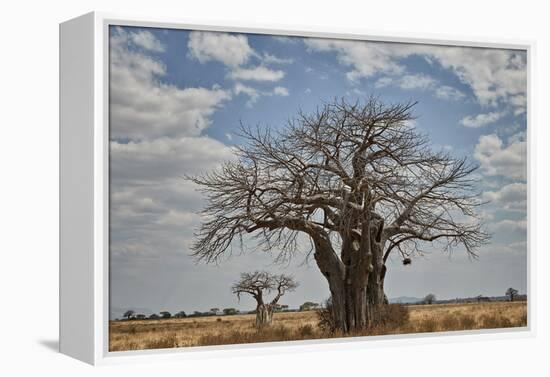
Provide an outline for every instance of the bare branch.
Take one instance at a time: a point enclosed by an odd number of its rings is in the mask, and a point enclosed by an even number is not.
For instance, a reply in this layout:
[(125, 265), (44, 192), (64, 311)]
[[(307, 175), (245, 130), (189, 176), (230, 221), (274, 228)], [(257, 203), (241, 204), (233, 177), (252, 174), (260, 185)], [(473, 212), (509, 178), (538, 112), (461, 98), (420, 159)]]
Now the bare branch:
[[(365, 256), (356, 260), (370, 263), (367, 257), (370, 247), (366, 241), (372, 231), (384, 251), (383, 263), (394, 249), (407, 257), (422, 251), (422, 245), (438, 242), (443, 250), (450, 250), (461, 245), (471, 257), (475, 257), (477, 249), (489, 239), (476, 212), (481, 203), (472, 176), (477, 167), (467, 161), (431, 149), (427, 138), (411, 126), (413, 103), (385, 104), (373, 97), (362, 103), (351, 103), (341, 100), (326, 104), (311, 114), (300, 113), (278, 132), (260, 128), (242, 128), (241, 136), (246, 142), (238, 149), (236, 159), (226, 163), (219, 169), (190, 179), (197, 184), (206, 197), (208, 203), (202, 212), (204, 219), (192, 246), (193, 254), (197, 259), (213, 262), (237, 246), (242, 249), (245, 236), (257, 240), (259, 248), (280, 251), (277, 260), (289, 260), (298, 250), (298, 235), (303, 234), (311, 239), (317, 260), (348, 260), (357, 242)], [(335, 233), (342, 242), (333, 246), (330, 240)], [(335, 246), (341, 247), (338, 256)]]
[(284, 294), (294, 290), (298, 287), (298, 283), (290, 276), (282, 274), (278, 275), (269, 273), (264, 271), (257, 271), (250, 273), (242, 273), (239, 281), (232, 286), (232, 292), (237, 295), (239, 299), (242, 293), (251, 294), (259, 306), (264, 304), (264, 295), (274, 291), (277, 293), (270, 303), (271, 305), (275, 305)]

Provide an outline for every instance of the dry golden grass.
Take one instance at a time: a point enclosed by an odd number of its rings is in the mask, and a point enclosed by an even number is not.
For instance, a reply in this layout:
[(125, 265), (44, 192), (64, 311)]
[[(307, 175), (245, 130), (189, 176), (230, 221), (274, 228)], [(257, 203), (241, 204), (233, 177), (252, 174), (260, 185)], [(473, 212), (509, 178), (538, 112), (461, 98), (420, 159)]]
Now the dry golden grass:
[[(123, 321), (111, 321), (109, 332), (109, 351), (116, 351), (196, 346), (298, 340), (340, 337), (344, 334), (326, 332), (319, 328), (316, 311), (305, 312), (275, 313), (272, 325), (260, 331), (253, 327), (255, 315), (243, 315), (157, 320)], [(527, 325), (527, 302), (491, 302), (493, 303), (469, 304), (422, 305), (408, 306), (409, 318), (407, 323), (397, 326), (383, 326), (358, 333), (346, 334), (346, 336), (360, 336), (415, 333), (482, 329), (516, 327), (523, 327)]]

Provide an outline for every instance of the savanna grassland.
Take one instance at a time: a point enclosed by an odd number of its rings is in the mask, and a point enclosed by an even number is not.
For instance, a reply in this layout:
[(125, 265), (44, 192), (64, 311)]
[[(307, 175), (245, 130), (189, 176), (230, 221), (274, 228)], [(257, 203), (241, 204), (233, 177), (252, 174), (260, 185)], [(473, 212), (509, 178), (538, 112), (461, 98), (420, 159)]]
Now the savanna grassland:
[(388, 323), (369, 330), (345, 335), (340, 333), (327, 331), (319, 326), (319, 318), (316, 311), (274, 313), (273, 325), (259, 330), (254, 327), (255, 314), (148, 320), (111, 321), (109, 328), (109, 351), (136, 350), (181, 347), (264, 342), (332, 338), (347, 336), (361, 336), (416, 333), (519, 327), (527, 327), (527, 302), (521, 302), (499, 302), (460, 304), (411, 305), (403, 308), (397, 318)]

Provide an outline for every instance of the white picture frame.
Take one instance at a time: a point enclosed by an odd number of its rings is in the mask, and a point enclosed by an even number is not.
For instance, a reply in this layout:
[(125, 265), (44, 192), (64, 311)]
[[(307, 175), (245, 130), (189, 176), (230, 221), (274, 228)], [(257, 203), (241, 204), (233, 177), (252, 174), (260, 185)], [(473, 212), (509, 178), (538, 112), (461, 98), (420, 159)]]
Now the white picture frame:
[(527, 255), (528, 277), (528, 327), (515, 329), (481, 330), (460, 332), (410, 335), (390, 335), (367, 338), (351, 338), (240, 345), (200, 347), (163, 350), (108, 352), (109, 267), (108, 263), (109, 235), (109, 202), (108, 149), (109, 145), (108, 88), (108, 29), (110, 25), (119, 25), (251, 33), (291, 36), (318, 37), (480, 47), (521, 49), (527, 52), (527, 77), (528, 183), (532, 174), (531, 156), (533, 151), (531, 115), (531, 78), (534, 43), (529, 41), (447, 38), (411, 33), (403, 34), (344, 29), (323, 29), (297, 26), (240, 24), (225, 22), (214, 22), (200, 25), (173, 18), (149, 18), (93, 12), (60, 24), (60, 352), (91, 364), (106, 364), (139, 360), (223, 357), (235, 355), (252, 355), (363, 347), (376, 347), (394, 344), (459, 341), (533, 336), (535, 325), (533, 304), (534, 255), (531, 245), (530, 230), (533, 226), (531, 212), (531, 183), (528, 190), (528, 248)]

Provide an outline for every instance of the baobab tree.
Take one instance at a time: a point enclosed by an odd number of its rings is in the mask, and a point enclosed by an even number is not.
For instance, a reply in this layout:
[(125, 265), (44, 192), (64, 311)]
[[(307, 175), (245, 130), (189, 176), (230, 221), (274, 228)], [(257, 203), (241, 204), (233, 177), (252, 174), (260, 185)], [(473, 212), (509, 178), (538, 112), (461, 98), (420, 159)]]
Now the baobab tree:
[(509, 287), (505, 293), (505, 294), (509, 299), (510, 302), (514, 301), (514, 300), (518, 294), (518, 290), (515, 289), (511, 287), (510, 288)]
[[(281, 130), (242, 127), (243, 144), (237, 149), (235, 159), (227, 162), (219, 169), (191, 178), (206, 196), (207, 204), (203, 211), (204, 219), (192, 248), (194, 257), (211, 263), (230, 252), (236, 244), (245, 245), (244, 239), (249, 234), (257, 243), (257, 249), (278, 251), (276, 260), (285, 261), (301, 250), (313, 256), (330, 289), (335, 327), (345, 332), (364, 328), (377, 323), (387, 301), (384, 291), (389, 256), (394, 255), (410, 265), (411, 258), (424, 253), (426, 244), (433, 244), (447, 253), (460, 246), (471, 257), (476, 257), (477, 248), (489, 239), (475, 208), (481, 205), (473, 174), (478, 167), (463, 158), (456, 158), (445, 152), (433, 150), (427, 137), (419, 132), (413, 123), (413, 103), (386, 104), (373, 97), (363, 102), (350, 103), (340, 99), (324, 105), (311, 114), (301, 112)], [(310, 249), (299, 248), (302, 233), (310, 240)]]
[(425, 296), (422, 302), (425, 304), (430, 304), (428, 305), (434, 304), (436, 300), (436, 296), (434, 294), (430, 293)]
[[(279, 300), (286, 292), (293, 291), (298, 285), (291, 277), (283, 274), (279, 275), (272, 274), (265, 272), (256, 271), (252, 273), (245, 273), (241, 274), (240, 280), (232, 286), (232, 292), (237, 295), (239, 299), (242, 293), (250, 294), (255, 299), (257, 304), (256, 309), (256, 327), (262, 327), (271, 324), (272, 320), (273, 312)], [(275, 296), (269, 301), (266, 300), (266, 295), (275, 291)]]

